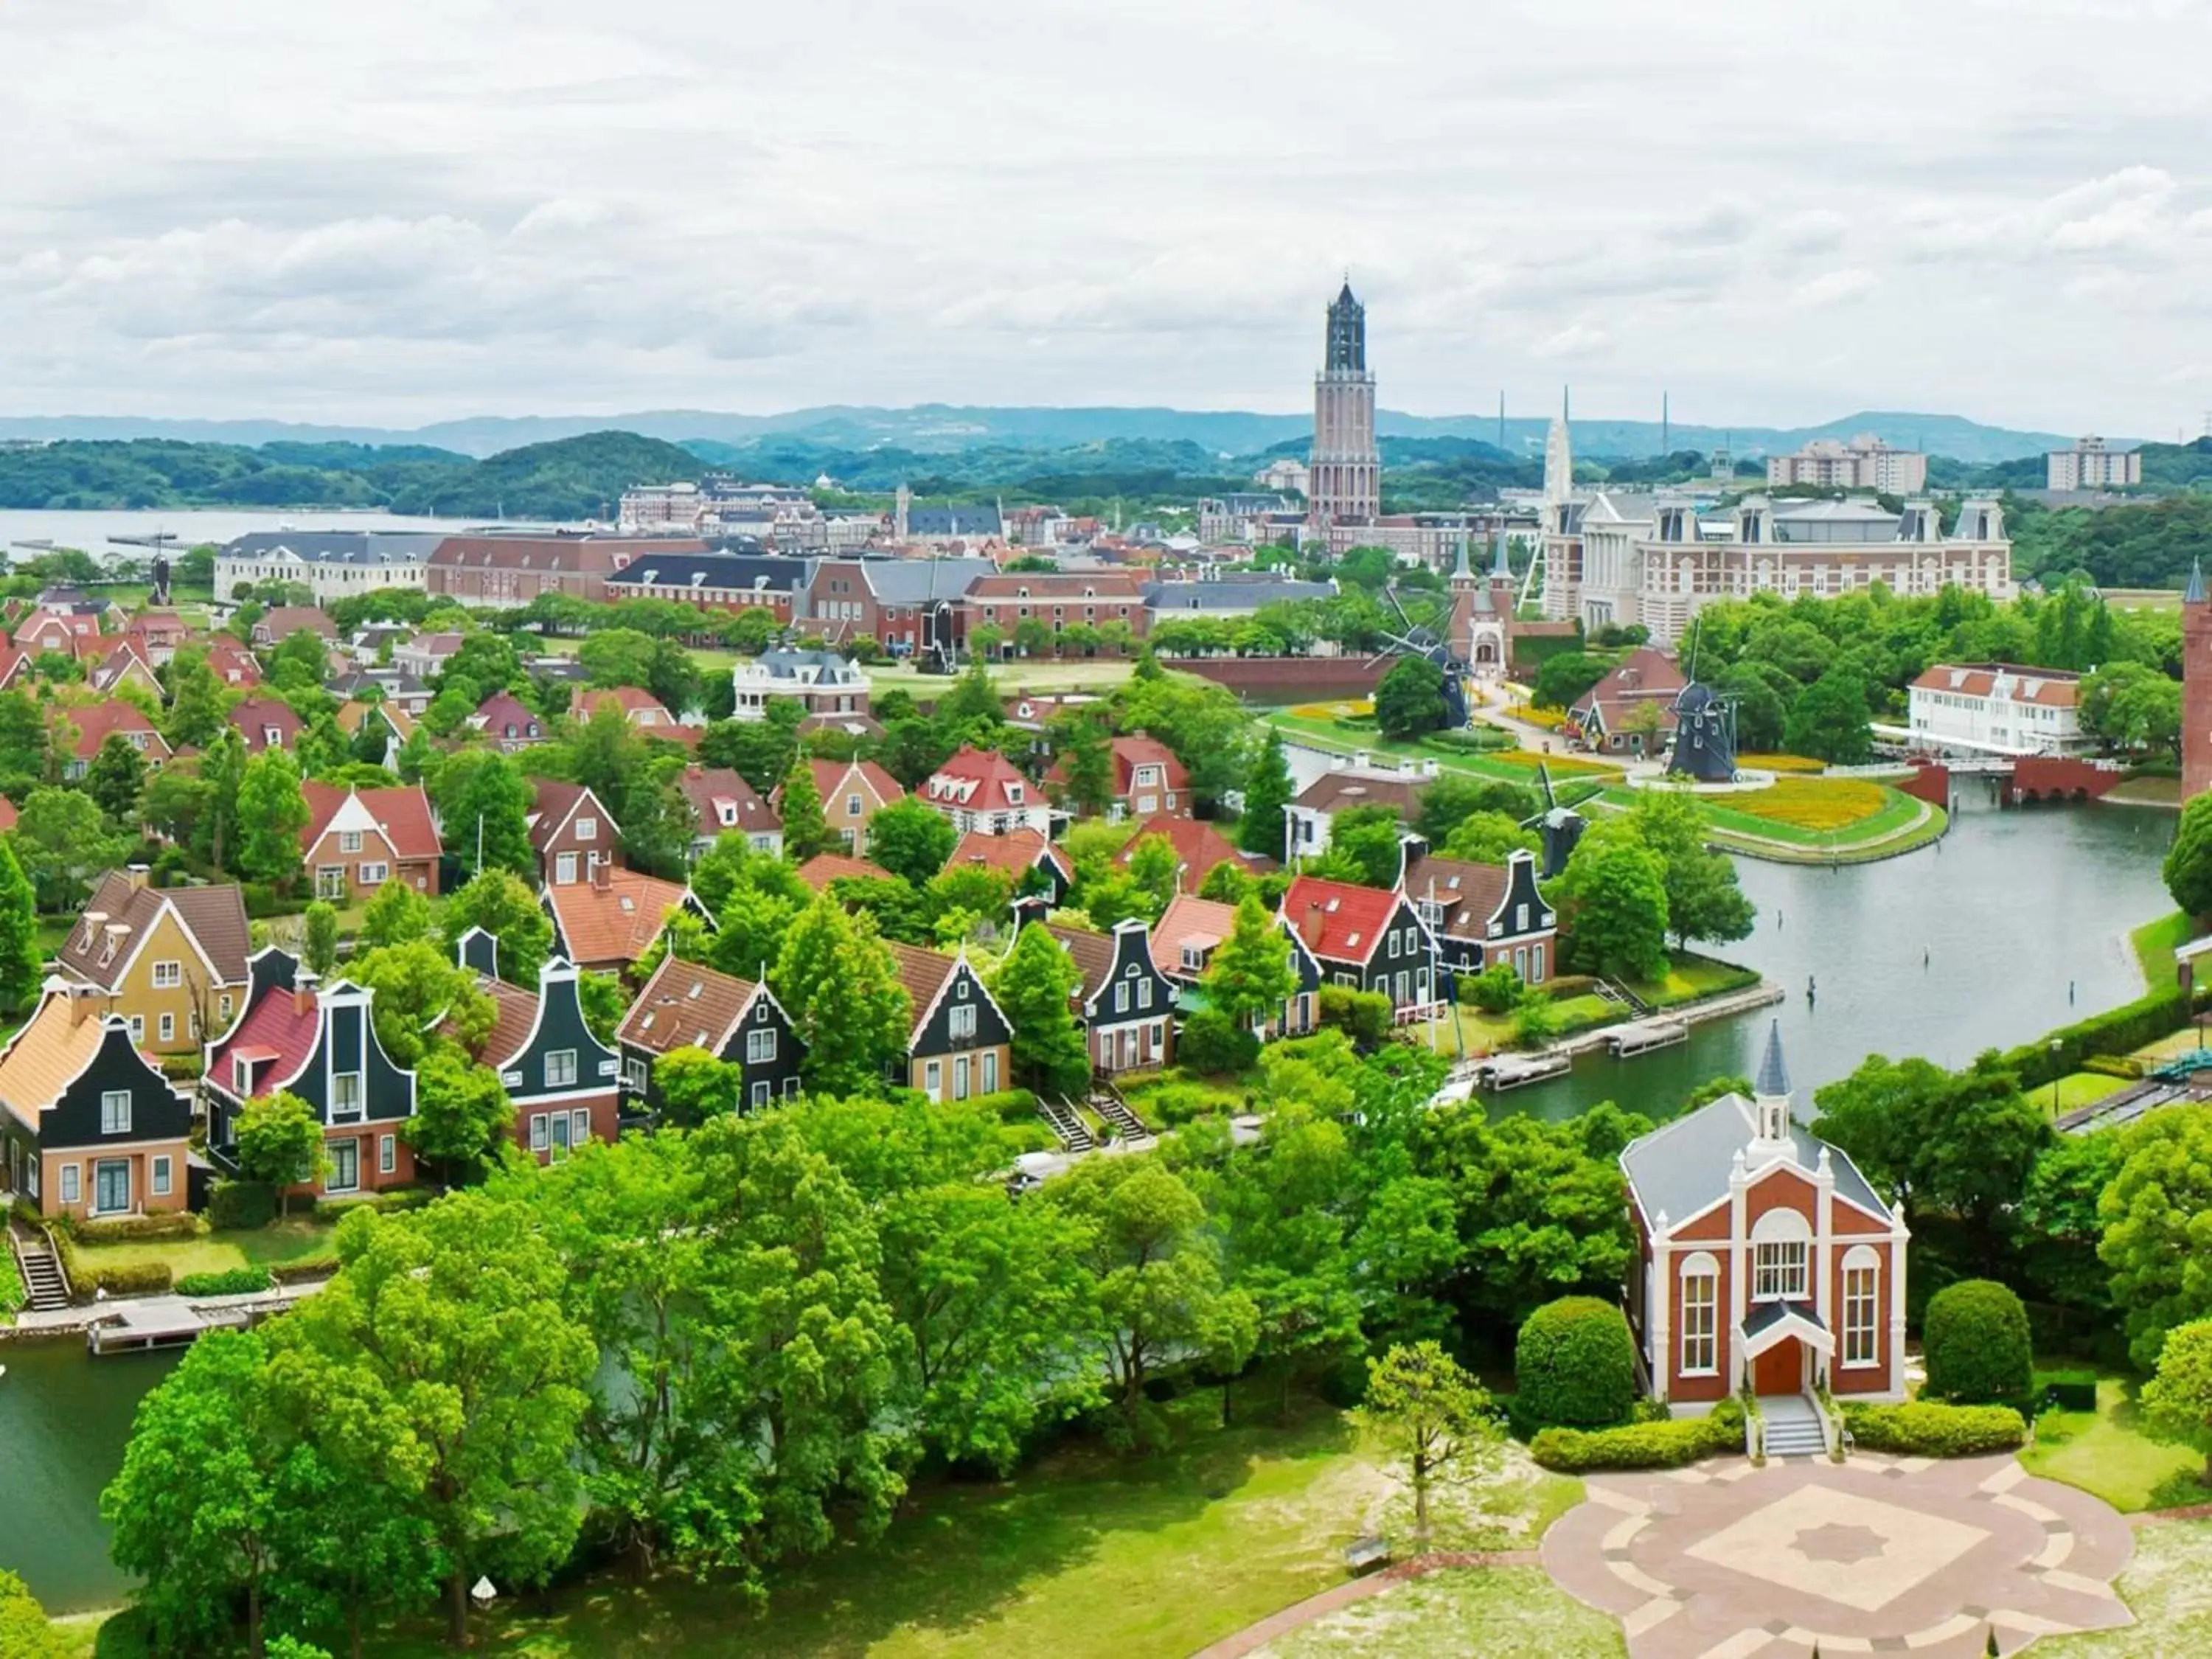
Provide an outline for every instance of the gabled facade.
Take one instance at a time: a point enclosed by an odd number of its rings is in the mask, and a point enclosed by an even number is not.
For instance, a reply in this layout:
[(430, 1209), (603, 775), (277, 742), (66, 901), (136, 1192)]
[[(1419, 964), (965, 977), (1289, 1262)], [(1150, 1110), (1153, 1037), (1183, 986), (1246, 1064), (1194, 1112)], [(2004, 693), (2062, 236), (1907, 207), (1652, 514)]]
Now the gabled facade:
[(187, 1144), (192, 1123), (192, 1105), (132, 1043), (125, 1020), (100, 1012), (94, 988), (56, 977), (49, 980), (36, 1012), (0, 1053), (0, 1170), (11, 1193), (46, 1217), (100, 1219), (179, 1211), (188, 1205)]
[(388, 879), (398, 878), (426, 896), (436, 896), (441, 846), (426, 794), (419, 785), (382, 788), (338, 787), (310, 781), (301, 786), (310, 809), (309, 824), (302, 833), (303, 868), (312, 875), (315, 897), (342, 905), (365, 902)]
[(514, 1108), (514, 1134), (518, 1146), (546, 1164), (593, 1139), (611, 1141), (619, 1132), (619, 1051), (599, 1041), (591, 1032), (580, 1005), (579, 969), (560, 957), (549, 957), (540, 967), (537, 990), (527, 990), (499, 978), (495, 939), (480, 928), (471, 928), (458, 943), (459, 961), (478, 974), (478, 988), (492, 999), (497, 1011), (495, 1025), (477, 1058), (480, 1065), (496, 1073)]
[(836, 652), (777, 647), (738, 663), (732, 670), (735, 719), (754, 720), (764, 720), (770, 698), (791, 698), (800, 702), (811, 716), (867, 715), (870, 705), (870, 680), (864, 671)]
[(1332, 758), (1329, 769), (1285, 805), (1287, 845), (1291, 858), (1320, 854), (1328, 845), (1335, 814), (1358, 808), (1384, 805), (1395, 811), (1403, 823), (1411, 823), (1419, 815), (1422, 794), (1437, 774), (1435, 761), (1424, 762), (1419, 771), (1392, 771), (1368, 766), (1364, 752), (1347, 763)]
[(1405, 894), (1300, 875), (1285, 893), (1281, 915), (1320, 963), (1330, 983), (1389, 997), (1395, 1015), (1401, 1020), (1418, 1017), (1449, 994), (1446, 972), (1437, 942)]
[(90, 667), (87, 678), (88, 683), (95, 691), (113, 692), (127, 683), (159, 698), (163, 693), (143, 636), (127, 635), (117, 641), (105, 657)]
[(510, 755), (548, 740), (549, 735), (543, 718), (504, 689), (488, 696), (467, 721), (471, 727), (484, 733), (492, 745)]
[(76, 735), (64, 748), (63, 771), (66, 779), (82, 779), (109, 736), (119, 736), (140, 753), (149, 770), (157, 770), (173, 757), (171, 746), (144, 712), (131, 703), (118, 701), (91, 705), (64, 706), (58, 710), (58, 718), (67, 721)]
[(659, 1059), (673, 1049), (695, 1046), (738, 1068), (741, 1073), (732, 1108), (743, 1115), (797, 1095), (805, 1050), (784, 1010), (764, 983), (742, 979), (671, 956), (665, 957), (626, 1015), (619, 1031), (624, 1093), (656, 1114), (663, 1104), (653, 1074)]
[(894, 941), (885, 941), (912, 1004), (912, 1021), (902, 1082), (935, 1100), (950, 1101), (998, 1091), (1011, 1086), (1011, 1025), (963, 951), (952, 956)]
[(227, 716), (229, 724), (240, 733), (249, 755), (258, 754), (271, 749), (294, 750), (305, 724), (289, 705), (275, 698), (246, 698), (232, 706)]
[(208, 1115), (208, 1154), (219, 1166), (235, 1170), (237, 1120), (246, 1102), (283, 1090), (306, 1101), (322, 1123), (328, 1164), (322, 1176), (294, 1189), (330, 1197), (408, 1184), (416, 1176), (413, 1152), (398, 1132), (416, 1108), (416, 1074), (392, 1063), (376, 1037), (371, 1014), (374, 992), (339, 978), (323, 987), (289, 955), (270, 947), (257, 954), (252, 964), (252, 1000), (233, 1028), (209, 1045), (200, 1093)]
[(1556, 913), (1538, 890), (1534, 856), (1516, 849), (1502, 866), (1416, 854), (1407, 858), (1401, 887), (1437, 940), (1447, 970), (1453, 975), (1476, 974), (1499, 963), (1513, 967), (1525, 984), (1538, 985), (1548, 981), (1557, 965)]
[(1771, 1028), (1751, 1098), (1728, 1094), (1630, 1143), (1620, 1155), (1638, 1247), (1627, 1289), (1627, 1310), (1658, 1396), (1679, 1415), (1699, 1413), (1747, 1387), (1761, 1396), (1827, 1393), (1839, 1398), (1895, 1401), (1905, 1397), (1906, 1229), (1847, 1157), (1796, 1123), (1777, 1025)]
[(1132, 919), (1118, 923), (1109, 934), (1052, 925), (1048, 929), (1083, 974), (1076, 994), (1094, 1072), (1103, 1076), (1156, 1068), (1172, 1064), (1175, 1030), (1172, 1010), (1177, 988), (1158, 969), (1153, 959), (1148, 927), (1141, 920)]
[[(1142, 732), (1112, 738), (1108, 744), (1112, 771), (1112, 793), (1106, 808), (1107, 822), (1116, 824), (1130, 818), (1188, 817), (1192, 810), (1188, 774), (1171, 749)], [(1067, 781), (1064, 757), (1054, 763), (1045, 781), (1064, 796)]]
[(1023, 828), (1048, 835), (1052, 813), (1044, 793), (1000, 753), (963, 745), (925, 781), (920, 798), (950, 817), (959, 830), (1000, 836)]
[(581, 785), (542, 779), (534, 781), (535, 795), (528, 822), (532, 843), (541, 861), (542, 880), (548, 886), (589, 883), (601, 865), (626, 866), (619, 828), (592, 789)]
[[(839, 761), (816, 759), (810, 761), (826, 825), (854, 856), (865, 857), (868, 848), (868, 825), (878, 811), (906, 797), (906, 792), (888, 771), (873, 761)], [(780, 809), (781, 786), (774, 797)], [(780, 845), (781, 819), (777, 820)]]
[(167, 890), (150, 887), (143, 866), (106, 875), (56, 954), (60, 972), (91, 996), (97, 1012), (123, 1018), (133, 1042), (161, 1055), (198, 1054), (210, 1037), (229, 1028), (246, 995), (250, 932), (240, 890), (233, 884)]
[[(1150, 946), (1156, 968), (1181, 991), (1196, 991), (1211, 963), (1213, 952), (1235, 930), (1236, 906), (1187, 895), (1175, 898), (1151, 933)], [(1277, 915), (1273, 924), (1288, 939), (1298, 989), (1255, 1032), (1265, 1041), (1312, 1033), (1318, 1023), (1318, 995), (1325, 977), (1321, 963), (1283, 916)]]
[(723, 834), (742, 835), (751, 849), (781, 856), (783, 843), (781, 819), (774, 808), (734, 769), (706, 767), (695, 763), (687, 765), (675, 781), (691, 811), (694, 829), (689, 849), (693, 862), (710, 850)]
[(1042, 915), (1061, 905), (1074, 882), (1073, 864), (1059, 847), (1035, 830), (1023, 829), (999, 836), (970, 831), (960, 839), (944, 866), (947, 871), (974, 864), (1002, 870), (1013, 882), (1013, 908), (1018, 915)]

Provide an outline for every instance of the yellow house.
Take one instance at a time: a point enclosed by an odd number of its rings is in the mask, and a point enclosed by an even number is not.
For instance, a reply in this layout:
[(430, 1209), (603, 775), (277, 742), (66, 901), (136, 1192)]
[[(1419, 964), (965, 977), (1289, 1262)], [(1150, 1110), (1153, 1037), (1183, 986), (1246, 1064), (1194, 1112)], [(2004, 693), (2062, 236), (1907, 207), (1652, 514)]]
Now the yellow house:
[(62, 974), (97, 993), (97, 1012), (123, 1018), (134, 1044), (156, 1055), (198, 1054), (205, 1043), (227, 1030), (246, 1000), (250, 933), (240, 888), (233, 884), (159, 889), (149, 886), (143, 866), (106, 874), (58, 955)]

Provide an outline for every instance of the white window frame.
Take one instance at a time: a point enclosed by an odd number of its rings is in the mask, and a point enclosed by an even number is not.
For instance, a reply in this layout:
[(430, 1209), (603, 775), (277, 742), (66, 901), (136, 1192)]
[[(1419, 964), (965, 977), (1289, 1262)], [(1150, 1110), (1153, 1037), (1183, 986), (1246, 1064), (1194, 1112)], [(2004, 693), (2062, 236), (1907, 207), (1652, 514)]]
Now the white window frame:
[(532, 1152), (543, 1152), (548, 1150), (550, 1143), (548, 1115), (544, 1113), (532, 1114), (529, 1119), (529, 1144)]
[(359, 854), (363, 848), (363, 831), (354, 830), (339, 832), (339, 852), (345, 854)]
[(82, 1165), (72, 1163), (60, 1165), (60, 1182), (59, 1201), (65, 1206), (82, 1204)]
[(570, 1139), (572, 1150), (583, 1146), (592, 1139), (592, 1133), (589, 1110), (585, 1109), (573, 1109), (569, 1114), (570, 1127)]
[(378, 1165), (380, 1173), (389, 1175), (396, 1172), (396, 1135), (386, 1133), (379, 1137), (378, 1150)]
[(132, 1103), (131, 1091), (103, 1091), (100, 1098), (101, 1132), (104, 1136), (130, 1133), (132, 1127)]
[(387, 862), (364, 862), (358, 866), (359, 883), (364, 886), (380, 886), (389, 878), (390, 867)]
[(165, 1043), (173, 1042), (175, 1034), (175, 1015), (172, 1012), (163, 1012), (159, 1017), (158, 1026), (159, 1040)]
[[(332, 1073), (331, 1079), (330, 1108), (332, 1119), (356, 1120), (365, 1115), (365, 1094), (363, 1075), (358, 1072)], [(350, 1107), (342, 1103), (343, 1086), (349, 1084), (352, 1086), (352, 1103)]]
[(935, 1058), (925, 1060), (924, 1073), (924, 1091), (933, 1099), (940, 1098), (942, 1090), (942, 1062)]
[(173, 1191), (173, 1160), (170, 1155), (163, 1154), (154, 1156), (150, 1161), (150, 1176), (152, 1196), (158, 1198), (172, 1196)]
[(1697, 1252), (1683, 1259), (1680, 1268), (1680, 1315), (1679, 1374), (1685, 1376), (1717, 1375), (1718, 1370), (1718, 1261), (1708, 1252)]
[(178, 988), (182, 983), (181, 961), (173, 959), (155, 961), (152, 965), (151, 981), (153, 988), (159, 990)]
[[(359, 1138), (336, 1140), (330, 1143), (331, 1162), (329, 1176), (325, 1184), (325, 1190), (329, 1193), (351, 1193), (360, 1191), (361, 1157)], [(343, 1153), (350, 1148), (354, 1170), (351, 1181), (342, 1185), (339, 1178)]]
[(1753, 1276), (1752, 1301), (1759, 1303), (1807, 1300), (1809, 1278), (1809, 1241), (1800, 1238), (1778, 1238), (1753, 1243)]
[(948, 1028), (951, 1039), (954, 1041), (970, 1041), (976, 1036), (977, 1027), (975, 1006), (970, 1003), (953, 1006), (949, 1012)]
[(579, 1075), (577, 1050), (572, 1049), (549, 1051), (544, 1056), (544, 1085), (547, 1089), (573, 1087), (577, 1083)]
[(580, 817), (573, 822), (573, 837), (578, 841), (595, 841), (598, 836), (598, 822), (596, 817)]
[(1870, 1246), (1861, 1244), (1846, 1252), (1842, 1267), (1841, 1364), (1846, 1369), (1869, 1369), (1880, 1364), (1881, 1254)]
[(571, 884), (576, 880), (577, 856), (574, 851), (563, 851), (556, 854), (555, 881), (556, 884)]
[(770, 1064), (775, 1060), (777, 1054), (776, 1032), (772, 1027), (750, 1030), (746, 1033), (745, 1058), (747, 1064)]

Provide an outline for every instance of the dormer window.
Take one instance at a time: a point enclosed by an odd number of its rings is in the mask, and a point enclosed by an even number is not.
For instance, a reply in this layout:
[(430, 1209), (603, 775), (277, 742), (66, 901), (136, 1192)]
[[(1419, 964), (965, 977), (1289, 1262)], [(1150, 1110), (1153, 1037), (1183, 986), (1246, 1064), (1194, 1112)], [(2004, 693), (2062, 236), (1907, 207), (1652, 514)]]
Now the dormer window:
[(1007, 798), (1010, 804), (1018, 805), (1023, 804), (1023, 787), (1020, 784), (1010, 784), (1005, 787)]
[(242, 1057), (234, 1057), (233, 1063), (233, 1091), (242, 1097), (251, 1093), (252, 1083), (252, 1062)]

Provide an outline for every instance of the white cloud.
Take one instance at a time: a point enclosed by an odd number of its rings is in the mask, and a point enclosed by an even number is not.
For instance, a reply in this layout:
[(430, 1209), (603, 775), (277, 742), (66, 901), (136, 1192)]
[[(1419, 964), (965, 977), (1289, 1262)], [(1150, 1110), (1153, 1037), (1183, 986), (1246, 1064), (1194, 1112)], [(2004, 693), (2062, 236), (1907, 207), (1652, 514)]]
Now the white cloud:
[[(848, 0), (780, 9), (683, 0), (538, 0), (524, 22), (494, 0), (391, 0), (339, 15), (278, 0), (78, 0), (9, 12), (0, 120), (10, 153), (0, 214), (0, 412), (264, 413), (399, 424), (480, 412), (935, 400), (1299, 408), (1320, 351), (1320, 308), (1351, 266), (1387, 404), (1422, 411), (1552, 405), (1562, 363), (1576, 365), (1578, 409), (1646, 409), (1671, 388), (1678, 418), (1741, 423), (1816, 419), (1864, 405), (1957, 410), (2059, 430), (2161, 431), (2197, 417), (2172, 362), (2199, 359), (2212, 180), (2197, 118), (2212, 7), (2188, 0), (1875, 0), (1772, 30), (1770, 8), (1740, 0), (1671, 11), (1612, 0), (1517, 0), (1498, 9), (1376, 0), (1352, 16), (1318, 0), (959, 0), (940, 9)], [(2094, 311), (2081, 327), (2052, 326), (2052, 303)]]

